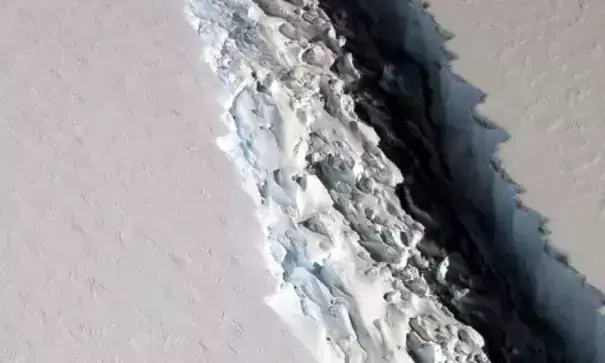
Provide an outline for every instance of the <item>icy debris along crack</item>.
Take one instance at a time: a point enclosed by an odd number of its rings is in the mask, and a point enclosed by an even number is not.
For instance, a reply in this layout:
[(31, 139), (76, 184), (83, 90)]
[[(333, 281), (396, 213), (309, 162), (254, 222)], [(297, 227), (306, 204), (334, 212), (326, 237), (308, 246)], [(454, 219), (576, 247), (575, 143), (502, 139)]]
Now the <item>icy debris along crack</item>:
[(269, 303), (320, 362), (487, 362), (483, 339), (474, 329), (459, 322), (439, 301), (425, 277), (427, 273), (443, 283), (449, 261), (425, 258), (417, 247), (425, 228), (402, 211), (394, 189), (404, 178), (378, 147), (379, 139), (373, 129), (360, 122), (354, 111), (354, 102), (344, 91), (345, 84), (360, 77), (350, 55), (343, 51), (344, 37), (338, 35), (323, 11), (312, 0), (189, 0), (188, 17), (204, 44), (203, 58), (222, 82), (229, 97), (223, 103), (228, 134), (218, 140), (220, 146), (230, 157), (244, 178), (245, 187), (257, 204), (259, 219), (265, 232), (267, 260), (278, 283), (275, 294), (267, 299)]

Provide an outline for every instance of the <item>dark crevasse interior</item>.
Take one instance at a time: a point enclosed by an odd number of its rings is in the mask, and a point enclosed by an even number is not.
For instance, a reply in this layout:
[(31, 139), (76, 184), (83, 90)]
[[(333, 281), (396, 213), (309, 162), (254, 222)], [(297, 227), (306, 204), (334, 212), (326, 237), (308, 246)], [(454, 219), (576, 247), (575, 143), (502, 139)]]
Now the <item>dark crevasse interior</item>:
[[(578, 361), (574, 349), (549, 319), (536, 311), (532, 297), (520, 284), (521, 275), (515, 275), (516, 270), (494, 261), (499, 252), (490, 238), (497, 232), (493, 219), (481, 208), (459, 208), (464, 202), (464, 196), (458, 193), (442, 140), (445, 136), (439, 118), (445, 116), (433, 106), (442, 101), (435, 85), (438, 65), (423, 61), (422, 55), (413, 53), (395, 39), (405, 33), (405, 21), (418, 21), (412, 16), (402, 19), (392, 15), (380, 17), (380, 11), (369, 12), (363, 0), (320, 0), (320, 6), (331, 19), (336, 31), (347, 38), (346, 50), (352, 53), (356, 66), (363, 75), (360, 80), (348, 84), (347, 89), (356, 102), (356, 111), (361, 119), (374, 127), (382, 140), (381, 147), (387, 156), (400, 168), (405, 179), (398, 192), (403, 207), (428, 230), (420, 248), (429, 256), (437, 258), (448, 256), (453, 261), (447, 276), (448, 287), (433, 285), (458, 318), (477, 329), (486, 339), (486, 351), (492, 362), (565, 362)], [(509, 265), (515, 264), (514, 256), (498, 256)]]

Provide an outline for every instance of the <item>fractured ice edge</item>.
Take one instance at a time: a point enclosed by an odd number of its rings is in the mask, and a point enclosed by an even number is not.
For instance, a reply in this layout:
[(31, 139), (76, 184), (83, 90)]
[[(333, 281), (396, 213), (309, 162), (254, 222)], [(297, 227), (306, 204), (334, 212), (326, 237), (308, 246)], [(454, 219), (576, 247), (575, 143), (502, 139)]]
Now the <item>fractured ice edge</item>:
[[(246, 190), (255, 201), (259, 220), (264, 230), (267, 261), (277, 282), (276, 292), (266, 300), (319, 362), (488, 362), (483, 336), (458, 318), (469, 304), (459, 303), (472, 293), (473, 282), (462, 256), (447, 254), (424, 238), (425, 224), (434, 222), (419, 211), (411, 216), (401, 208), (395, 188), (405, 180), (400, 171), (385, 155), (379, 146), (381, 140), (375, 130), (360, 119), (355, 109), (355, 101), (345, 89), (362, 78), (363, 70), (356, 68), (352, 54), (344, 51), (345, 37), (337, 32), (329, 17), (311, 0), (190, 0), (186, 15), (204, 43), (203, 58), (224, 85), (224, 120), (230, 133), (218, 140), (219, 145), (230, 157), (243, 177)], [(521, 355), (541, 344), (530, 335), (517, 334), (519, 341), (509, 342), (510, 356)], [(379, 128), (382, 101), (368, 93), (364, 100), (365, 109), (373, 119), (372, 126)], [(385, 90), (398, 87), (393, 70), (386, 65), (377, 83)], [(484, 304), (478, 298), (471, 301), (486, 315), (501, 315), (502, 311)], [(525, 333), (523, 324), (517, 324), (520, 333)], [(380, 135), (389, 135), (386, 127)], [(536, 363), (544, 360), (532, 357)]]

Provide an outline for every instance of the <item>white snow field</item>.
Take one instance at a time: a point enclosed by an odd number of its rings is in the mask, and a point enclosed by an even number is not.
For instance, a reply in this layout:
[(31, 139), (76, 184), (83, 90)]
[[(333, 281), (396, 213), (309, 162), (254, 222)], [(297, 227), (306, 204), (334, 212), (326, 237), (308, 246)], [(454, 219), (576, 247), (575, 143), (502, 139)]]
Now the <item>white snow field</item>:
[(430, 10), (440, 24), (455, 36), (446, 46), (460, 57), (453, 62), (453, 70), (471, 84), (488, 94), (478, 111), (510, 134), (510, 140), (500, 145), (499, 155), (506, 170), (526, 191), (521, 198), (527, 205), (550, 219), (549, 227), (553, 245), (568, 255), (572, 266), (578, 269), (597, 288), (605, 290), (605, 194), (605, 59), (605, 3), (598, 0), (574, 0), (500, 1), (432, 0)]
[[(595, 2), (472, 2), (435, 0), (430, 11), (456, 38), (448, 43), (420, 0), (348, 0), (330, 18), (316, 0), (221, 0), (81, 1), (5, 0), (0, 6), (0, 147), (3, 174), (0, 183), (0, 362), (322, 362), (341, 363), (410, 362), (419, 363), (489, 362), (488, 351), (499, 361), (551, 362), (545, 350), (562, 350), (580, 362), (599, 363), (605, 359), (603, 296), (593, 285), (601, 288), (598, 243), (601, 194), (600, 182), (603, 104), (603, 51), (597, 39), (604, 7)], [(430, 121), (439, 125), (440, 155), (451, 170), (455, 211), (479, 252), (471, 254), (461, 236), (447, 234), (456, 248), (448, 250), (427, 233), (449, 224), (412, 206), (401, 207), (395, 186), (413, 182), (414, 174), (404, 174), (384, 154), (377, 131), (365, 124), (356, 108), (363, 100), (366, 114), (388, 143), (402, 143), (392, 124)], [(410, 92), (425, 92), (414, 100), (421, 103), (423, 120), (397, 120), (382, 95)], [(541, 216), (514, 201), (521, 188), (500, 172), (503, 166), (527, 190), (522, 201), (551, 219), (552, 242), (545, 243)], [(378, 54), (378, 76), (357, 59), (360, 43)], [(533, 320), (532, 307), (555, 328), (567, 344), (553, 348), (559, 340)], [(353, 94), (370, 78), (383, 93)], [(496, 158), (494, 153), (506, 134), (492, 124), (503, 126), (512, 135)], [(488, 273), (484, 262), (493, 261), (507, 281)], [(412, 68), (397, 60), (398, 51), (416, 62)], [(439, 169), (436, 149), (427, 145), (433, 167)], [(451, 68), (445, 46), (460, 55)], [(573, 271), (554, 250), (568, 252)], [(516, 283), (526, 301), (506, 287)], [(467, 321), (480, 322), (483, 337)], [(376, 49), (387, 45), (388, 61)], [(520, 313), (518, 302), (534, 304)]]
[(0, 3), (0, 311), (0, 362), (280, 362), (312, 362), (311, 356), (285, 329), (263, 299), (273, 287), (262, 257), (262, 234), (254, 218), (252, 201), (242, 190), (231, 164), (215, 144), (216, 137), (225, 133), (214, 97), (220, 85), (198, 59), (199, 45), (183, 14), (184, 2), (164, 0), (139, 1), (5, 0)]

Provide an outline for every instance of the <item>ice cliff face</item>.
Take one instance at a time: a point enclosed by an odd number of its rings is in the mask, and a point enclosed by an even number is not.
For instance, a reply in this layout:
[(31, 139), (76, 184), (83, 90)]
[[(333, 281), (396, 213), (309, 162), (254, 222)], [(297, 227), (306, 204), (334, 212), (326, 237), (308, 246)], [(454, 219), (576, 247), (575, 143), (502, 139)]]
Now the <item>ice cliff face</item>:
[(569, 267), (561, 257), (550, 249), (543, 219), (538, 213), (518, 204), (517, 196), (523, 189), (511, 180), (501, 167), (496, 155), (498, 144), (506, 140), (507, 135), (475, 112), (475, 108), (486, 96), (480, 89), (464, 81), (451, 70), (448, 63), (455, 55), (448, 53), (446, 41), (455, 36), (440, 28), (427, 9), (427, 4), (418, 0), (387, 0), (379, 2), (368, 0), (341, 1), (337, 0), (324, 0), (332, 7), (344, 7), (355, 13), (367, 24), (369, 37), (389, 62), (395, 63), (397, 72), (404, 73), (411, 60), (423, 73), (423, 83), (428, 87), (427, 114), (437, 131), (432, 140), (443, 164), (447, 166), (450, 192), (457, 216), (474, 237), (476, 247), (486, 262), (497, 269), (507, 284), (516, 290), (516, 305), (540, 320), (530, 324), (536, 330), (540, 325), (552, 327), (561, 338), (548, 338), (551, 351), (558, 349), (577, 362), (605, 362), (605, 316), (602, 312), (605, 299), (602, 293), (587, 284), (584, 278)]
[[(378, 146), (380, 140), (375, 131), (360, 120), (355, 111), (355, 102), (344, 88), (361, 77), (350, 55), (342, 50), (346, 39), (336, 32), (329, 19), (316, 2), (307, 0), (256, 0), (189, 0), (188, 17), (204, 42), (204, 59), (224, 84), (225, 122), (231, 132), (219, 140), (220, 147), (227, 152), (243, 176), (247, 190), (257, 203), (259, 220), (265, 232), (268, 262), (278, 282), (275, 293), (268, 301), (320, 362), (487, 362), (483, 338), (473, 328), (458, 321), (435, 292), (445, 281), (449, 264), (447, 256), (420, 250), (425, 228), (401, 208), (395, 190), (404, 177)], [(367, 98), (370, 108), (379, 112), (379, 101)]]
[[(204, 43), (203, 59), (223, 82), (224, 121), (230, 132), (217, 143), (229, 155), (243, 176), (245, 187), (258, 206), (258, 217), (265, 233), (265, 257), (277, 281), (275, 294), (266, 299), (320, 362), (562, 362), (566, 353), (587, 352), (580, 361), (591, 361), (592, 329), (565, 331), (566, 326), (595, 324), (590, 311), (593, 298), (572, 277), (537, 254), (512, 237), (523, 234), (512, 206), (515, 185), (495, 176), (492, 154), (499, 139), (498, 133), (471, 119), (472, 108), (484, 95), (455, 77), (446, 66), (450, 56), (442, 42), (451, 35), (439, 28), (417, 0), (388, 0), (378, 3), (362, 0), (189, 0), (187, 16)], [(549, 270), (566, 285), (562, 292), (545, 285), (537, 297), (530, 287), (545, 283)], [(568, 306), (577, 297), (587, 311), (577, 315), (572, 308), (556, 315), (556, 305)], [(549, 328), (553, 324), (564, 339)]]

